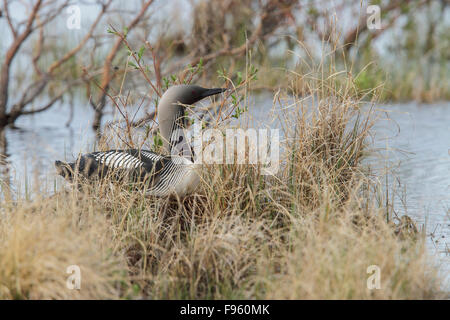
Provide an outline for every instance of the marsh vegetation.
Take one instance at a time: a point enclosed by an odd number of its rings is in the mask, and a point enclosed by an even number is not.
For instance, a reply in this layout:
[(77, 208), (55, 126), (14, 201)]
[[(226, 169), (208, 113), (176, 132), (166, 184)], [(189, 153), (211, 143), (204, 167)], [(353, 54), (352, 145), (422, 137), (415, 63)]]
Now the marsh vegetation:
[[(195, 1), (191, 4), (189, 33), (168, 22), (182, 10), (170, 10), (167, 15), (156, 15), (155, 11), (168, 9), (157, 1), (134, 2), (125, 10), (113, 1), (89, 2), (99, 13), (75, 44), (52, 41), (52, 27), (58, 18), (52, 14), (68, 7), (73, 2), (34, 1), (36, 15), (31, 21), (30, 37), (24, 47), (32, 51), (17, 51), (18, 59), (30, 59), (34, 74), (21, 73), (20, 63), (3, 64), (2, 72), (8, 69), (8, 85), (0, 87), (12, 97), (7, 103), (0, 99), (0, 124), (4, 124), (2, 141), (4, 169), (0, 193), (0, 299), (422, 299), (448, 298), (426, 243), (426, 231), (407, 215), (398, 216), (385, 176), (376, 175), (364, 161), (374, 150), (374, 126), (380, 118), (375, 108), (383, 99), (429, 101), (449, 98), (446, 24), (440, 20), (448, 11), (447, 4), (439, 1), (380, 1), (386, 26), (375, 34), (365, 28), (364, 14), (343, 34), (339, 32), (342, 21), (330, 14), (331, 9), (344, 15), (360, 12), (361, 7), (343, 1), (333, 8), (302, 1), (231, 1)], [(159, 97), (169, 85), (190, 83), (230, 87), (230, 92), (208, 105), (198, 108), (193, 121), (202, 121), (203, 127), (222, 129), (251, 126), (243, 117), (248, 113), (251, 96), (263, 90), (269, 91), (273, 99), (272, 112), (282, 133), (279, 170), (273, 175), (262, 175), (260, 165), (220, 164), (203, 165), (201, 173), (202, 181), (197, 193), (184, 198), (155, 198), (107, 180), (96, 184), (66, 184), (55, 176), (51, 185), (39, 184), (29, 185), (11, 177), (8, 168), (8, 147), (5, 133), (23, 117), (55, 108), (62, 98), (69, 102), (67, 112), (70, 126), (70, 108), (92, 108), (95, 141), (89, 148), (100, 150), (131, 147), (157, 149), (159, 144), (156, 110)], [(401, 29), (410, 39), (421, 28), (413, 23), (418, 16), (429, 22), (425, 41), (407, 41), (393, 49), (390, 61), (376, 52), (371, 44), (400, 21), (408, 21)], [(68, 290), (66, 267), (77, 264), (81, 269), (81, 290)], [(377, 265), (381, 271), (381, 289), (368, 289), (368, 266)], [(14, 25), (16, 17), (0, 27), (11, 30), (13, 44), (23, 31), (23, 24)], [(395, 64), (399, 56), (415, 58)], [(6, 59), (4, 48), (2, 43), (1, 59)]]

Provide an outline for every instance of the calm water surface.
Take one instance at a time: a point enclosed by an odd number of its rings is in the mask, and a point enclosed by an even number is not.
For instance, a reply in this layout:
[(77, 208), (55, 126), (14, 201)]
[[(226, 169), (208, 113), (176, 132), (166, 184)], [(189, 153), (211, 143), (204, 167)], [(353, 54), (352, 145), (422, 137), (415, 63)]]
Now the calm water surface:
[(414, 103), (395, 105), (380, 106), (380, 111), (386, 111), (375, 126), (374, 142), (379, 155), (377, 159), (371, 158), (374, 168), (384, 161), (394, 171), (394, 177), (389, 182), (389, 187), (394, 197), (394, 206), (399, 215), (407, 214), (415, 218), (418, 223), (424, 227), (428, 236), (428, 246), (431, 252), (437, 255), (445, 281), (445, 286), (450, 292), (450, 101), (425, 105)]

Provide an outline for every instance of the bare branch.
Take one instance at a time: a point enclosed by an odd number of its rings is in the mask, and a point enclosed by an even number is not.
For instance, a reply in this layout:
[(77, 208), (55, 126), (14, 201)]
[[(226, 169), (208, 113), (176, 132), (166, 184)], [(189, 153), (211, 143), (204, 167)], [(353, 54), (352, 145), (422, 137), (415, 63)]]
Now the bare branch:
[(3, 0), (5, 13), (5, 16), (7, 20), (8, 25), (12, 34), (13, 34), (13, 38), (16, 39), (17, 37), (17, 32), (14, 27), (12, 23), (9, 11), (8, 4), (7, 0)]
[[(113, 78), (111, 71), (112, 62), (116, 56), (119, 49), (122, 43), (122, 39), (118, 38), (111, 49), (105, 60), (103, 66), (103, 70), (102, 79), (100, 85), (102, 92), (97, 102), (91, 101), (91, 105), (95, 111), (95, 117), (93, 122), (93, 126), (94, 130), (98, 130), (100, 127), (101, 119), (103, 115), (103, 110), (106, 104), (106, 99), (109, 86)], [(147, 0), (141, 9), (131, 22), (126, 27), (129, 32), (137, 25), (144, 15), (149, 7), (153, 2), (153, 0)]]
[(5, 57), (2, 67), (0, 77), (0, 127), (8, 123), (8, 117), (6, 113), (6, 109), (8, 100), (8, 95), (9, 79), (11, 63), (13, 60), (19, 49), (31, 33), (32, 31), (32, 27), (42, 3), (42, 0), (38, 0), (35, 4), (27, 21), (25, 30), (21, 34), (16, 37), (11, 45), (7, 51)]
[(52, 106), (58, 101), (60, 100), (66, 91), (67, 90), (63, 90), (63, 91), (52, 99), (45, 105), (42, 107), (36, 109), (23, 111), (22, 110), (21, 115), (28, 115), (36, 113), (42, 112), (48, 109)]
[(87, 41), (91, 38), (93, 33), (99, 22), (103, 16), (106, 12), (112, 1), (113, 0), (109, 0), (107, 3), (102, 5), (102, 9), (91, 26), (90, 30), (88, 32), (79, 44), (74, 48), (70, 51), (65, 54), (60, 60), (53, 62), (48, 71), (49, 74), (52, 74), (55, 69), (56, 69), (72, 57), (82, 49), (85, 45)]

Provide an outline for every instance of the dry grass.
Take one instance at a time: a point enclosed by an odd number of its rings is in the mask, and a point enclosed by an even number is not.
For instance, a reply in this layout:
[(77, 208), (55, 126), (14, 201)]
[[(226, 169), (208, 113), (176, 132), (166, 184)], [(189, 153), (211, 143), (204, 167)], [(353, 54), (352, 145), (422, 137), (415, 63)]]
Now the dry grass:
[[(31, 202), (20, 201), (16, 203), (2, 203), (0, 229), (1, 244), (0, 249), (0, 299), (72, 299), (119, 298), (117, 288), (126, 273), (126, 265), (123, 259), (114, 253), (110, 242), (112, 238), (109, 232), (109, 223), (104, 215), (98, 213), (103, 210), (84, 197), (78, 199), (75, 195), (64, 195), (46, 199), (37, 199)], [(67, 290), (66, 281), (69, 276), (66, 271), (70, 265), (79, 265), (83, 278), (81, 290)]]
[[(299, 79), (299, 75), (289, 75), (293, 87), (294, 101), (282, 123), (285, 139), (282, 148), (280, 171), (274, 176), (261, 176), (259, 167), (243, 165), (208, 165), (203, 168), (203, 182), (198, 193), (183, 199), (157, 199), (145, 197), (139, 192), (106, 183), (58, 192), (52, 196), (42, 195), (31, 200), (2, 201), (0, 212), (0, 298), (59, 298), (238, 299), (242, 298), (305, 299), (323, 298), (342, 299), (394, 299), (441, 298), (438, 277), (424, 249), (424, 235), (403, 233), (391, 222), (386, 222), (386, 209), (380, 205), (379, 188), (364, 172), (361, 161), (366, 151), (373, 118), (372, 112), (363, 113), (352, 81), (344, 84), (330, 76), (323, 80), (320, 68)], [(81, 290), (70, 290), (65, 287), (67, 265), (78, 264), (82, 271)], [(381, 290), (367, 290), (367, 269), (372, 264), (381, 268)], [(295, 95), (296, 90), (312, 93), (311, 99), (304, 100)]]

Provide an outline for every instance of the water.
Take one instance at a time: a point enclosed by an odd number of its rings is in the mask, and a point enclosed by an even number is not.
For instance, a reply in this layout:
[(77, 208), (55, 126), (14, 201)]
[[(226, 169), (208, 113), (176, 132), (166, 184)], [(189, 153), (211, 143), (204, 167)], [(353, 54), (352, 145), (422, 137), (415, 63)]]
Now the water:
[[(395, 178), (390, 181), (391, 189), (395, 191), (395, 206), (399, 213), (413, 215), (418, 221), (428, 225), (427, 229), (430, 233), (434, 231), (440, 234), (442, 240), (437, 239), (436, 247), (441, 251), (445, 251), (445, 245), (450, 236), (450, 222), (449, 218), (450, 210), (450, 103), (446, 102), (430, 105), (422, 105), (414, 103), (388, 106), (381, 106), (379, 110), (386, 110), (386, 115), (375, 124), (375, 147), (379, 148), (380, 158), (386, 159), (393, 170)], [(402, 204), (403, 199), (406, 203), (406, 207)]]
[(375, 146), (378, 150), (379, 157), (371, 160), (380, 163), (385, 162), (395, 175), (389, 182), (389, 188), (393, 197), (394, 207), (399, 216), (407, 214), (415, 219), (426, 231), (429, 249), (431, 253), (437, 255), (442, 274), (445, 279), (445, 288), (450, 291), (450, 111), (450, 102), (441, 102), (427, 105), (414, 103), (379, 106), (378, 111), (382, 116), (375, 126), (374, 135)]
[[(375, 168), (387, 166), (393, 169), (395, 179), (391, 179), (389, 187), (393, 194), (397, 215), (408, 214), (425, 227), (428, 235), (430, 252), (437, 255), (442, 266), (443, 275), (448, 277), (450, 269), (450, 151), (450, 101), (426, 105), (413, 103), (378, 106), (378, 114), (382, 116), (375, 126), (374, 142), (377, 155), (366, 162)], [(57, 177), (53, 165), (54, 159), (73, 160), (79, 152), (92, 151), (92, 143), (95, 137), (90, 127), (94, 115), (90, 107), (80, 106), (75, 108), (73, 120), (68, 128), (65, 124), (69, 117), (66, 107), (60, 106), (46, 112), (29, 117), (20, 118), (17, 124), (19, 129), (7, 129), (8, 150), (13, 178), (20, 185), (26, 179), (29, 184), (48, 189), (65, 184), (61, 177)], [(255, 105), (263, 108), (248, 110), (255, 114), (256, 121), (263, 120), (273, 128), (277, 123), (269, 121), (272, 117), (268, 110), (272, 105), (272, 98), (267, 95), (256, 99)], [(104, 119), (112, 119), (111, 114)]]
[[(23, 192), (24, 186), (28, 184), (28, 189), (37, 187), (41, 190), (47, 190), (52, 189), (56, 186), (65, 184), (62, 178), (56, 175), (54, 164), (55, 160), (73, 161), (81, 153), (94, 151), (96, 141), (95, 134), (92, 128), (92, 122), (94, 118), (94, 111), (90, 106), (82, 105), (74, 107), (72, 119), (68, 125), (70, 114), (68, 105), (59, 105), (47, 111), (30, 116), (20, 117), (16, 123), (17, 128), (6, 130), (8, 161), (12, 180), (18, 192)], [(107, 112), (102, 119), (102, 123), (120, 119), (117, 113)], [(144, 110), (138, 110), (137, 119), (143, 114)], [(130, 110), (129, 114), (134, 115), (134, 111)]]
[(42, 186), (52, 186), (56, 178), (53, 164), (56, 159), (73, 159), (79, 151), (86, 150), (89, 143), (95, 140), (95, 136), (90, 127), (91, 122), (93, 118), (93, 112), (91, 108), (87, 106), (83, 106), (75, 109), (73, 119), (70, 126), (65, 126), (69, 118), (68, 107), (61, 105), (45, 112), (31, 116), (19, 118), (17, 122), (17, 129), (7, 129), (6, 133), (8, 158), (13, 183), (21, 190), (20, 185), (30, 184), (35, 186), (37, 182)]

